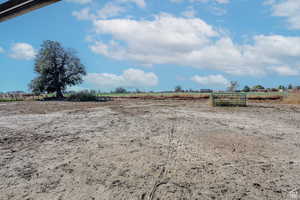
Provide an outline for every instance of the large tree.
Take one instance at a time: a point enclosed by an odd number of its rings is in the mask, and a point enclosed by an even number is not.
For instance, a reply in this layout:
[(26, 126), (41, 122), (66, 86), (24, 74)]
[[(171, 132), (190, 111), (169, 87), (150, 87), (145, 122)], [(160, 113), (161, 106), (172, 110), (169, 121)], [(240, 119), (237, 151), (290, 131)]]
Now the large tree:
[(82, 83), (84, 74), (86, 76), (85, 66), (81, 63), (80, 59), (76, 56), (73, 50), (63, 48), (59, 42), (53, 41), (44, 41), (35, 60), (34, 71), (39, 75), (34, 79), (32, 80), (29, 86), (31, 90), (35, 93), (45, 93), (43, 92), (51, 93), (56, 92), (56, 98), (63, 98), (63, 92), (67, 87)]

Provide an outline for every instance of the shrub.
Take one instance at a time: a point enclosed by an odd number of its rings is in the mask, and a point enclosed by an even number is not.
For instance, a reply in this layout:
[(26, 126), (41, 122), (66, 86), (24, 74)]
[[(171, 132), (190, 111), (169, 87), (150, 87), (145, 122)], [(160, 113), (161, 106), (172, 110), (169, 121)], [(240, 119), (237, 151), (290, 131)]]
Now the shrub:
[(250, 87), (246, 85), (243, 90), (243, 92), (250, 92)]
[(183, 91), (181, 86), (179, 85), (174, 88), (174, 92), (178, 93)]
[(77, 92), (70, 94), (71, 95), (67, 97), (68, 102), (69, 101), (98, 101), (97, 96), (95, 91), (80, 91), (82, 92)]
[(114, 93), (121, 94), (127, 93), (127, 90), (126, 89), (122, 87), (119, 87), (115, 89)]
[(256, 85), (252, 87), (253, 90), (262, 89), (266, 89), (261, 85)]

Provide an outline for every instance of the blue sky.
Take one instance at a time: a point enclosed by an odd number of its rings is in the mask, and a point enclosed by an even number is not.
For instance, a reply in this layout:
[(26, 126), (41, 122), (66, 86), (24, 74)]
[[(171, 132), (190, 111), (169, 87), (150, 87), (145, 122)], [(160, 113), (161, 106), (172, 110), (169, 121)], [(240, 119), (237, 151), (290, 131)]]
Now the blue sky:
[(27, 90), (27, 85), (35, 75), (33, 71), (34, 58), (43, 40), (53, 40), (61, 42), (64, 47), (75, 49), (87, 69), (88, 74), (85, 78), (84, 83), (74, 89), (97, 89), (105, 91), (109, 91), (119, 86), (149, 90), (172, 90), (177, 84), (187, 89), (198, 89), (203, 88), (224, 89), (230, 81), (239, 81), (239, 86), (261, 84), (267, 87), (276, 87), (281, 84), (286, 85), (290, 83), (294, 85), (300, 85), (300, 0), (110, 0), (67, 0), (7, 21), (0, 24), (0, 91)]

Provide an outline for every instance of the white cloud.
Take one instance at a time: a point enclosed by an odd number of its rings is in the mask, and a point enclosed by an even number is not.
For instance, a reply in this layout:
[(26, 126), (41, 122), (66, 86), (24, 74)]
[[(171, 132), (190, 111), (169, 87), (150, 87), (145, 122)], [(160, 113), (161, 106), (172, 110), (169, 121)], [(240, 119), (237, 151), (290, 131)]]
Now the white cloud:
[(196, 14), (196, 10), (192, 7), (188, 7), (186, 10), (181, 13), (181, 15), (186, 17), (191, 18), (195, 17), (197, 13)]
[(74, 16), (79, 20), (88, 20), (105, 19), (110, 18), (118, 16), (127, 10), (125, 8), (113, 3), (106, 3), (104, 7), (98, 10), (95, 14), (91, 12), (91, 9), (89, 8), (84, 8), (79, 11), (73, 11), (72, 14)]
[(102, 9), (98, 10), (97, 15), (98, 17), (103, 19), (111, 17), (119, 16), (122, 13), (126, 11), (126, 9), (119, 5), (112, 3), (107, 3)]
[(263, 3), (263, 5), (271, 5), (277, 2), (275, 1), (277, 0), (265, 0)]
[(92, 2), (92, 0), (66, 0), (69, 2), (83, 4), (87, 4)]
[(134, 3), (138, 6), (142, 8), (145, 8), (146, 7), (146, 3), (145, 0), (118, 0), (119, 2), (124, 3)]
[(286, 18), (290, 28), (293, 29), (300, 29), (300, 1), (298, 0), (288, 0), (282, 1), (268, 0), (264, 2), (266, 6), (267, 5), (271, 5), (272, 9), (272, 14), (273, 16), (284, 17)]
[(34, 58), (36, 54), (36, 50), (29, 44), (25, 43), (14, 43), (11, 48), (11, 52), (9, 56), (12, 58), (16, 59), (25, 60), (30, 60)]
[(4, 53), (5, 52), (3, 48), (0, 46), (0, 53)]
[(278, 66), (280, 67), (275, 67), (271, 69), (276, 72), (278, 74), (284, 76), (295, 76), (299, 75), (299, 71), (295, 69), (293, 69), (288, 66)]
[(279, 35), (258, 35), (251, 38), (249, 44), (235, 44), (231, 38), (225, 35), (220, 31), (198, 18), (185, 18), (175, 17), (171, 15), (162, 14), (151, 20), (117, 19), (105, 20), (94, 20), (94, 29), (97, 35), (111, 35), (111, 40), (106, 42), (99, 40), (91, 40), (90, 49), (95, 53), (119, 60), (127, 60), (142, 65), (168, 64), (216, 70), (230, 74), (239, 75), (263, 75), (269, 72), (271, 67), (278, 66), (290, 66), (294, 69), (300, 61), (300, 46), (295, 44), (300, 44), (300, 37), (287, 37)]
[(80, 91), (89, 90), (89, 88), (81, 87), (83, 86), (74, 85), (76, 86), (71, 86), (67, 88), (67, 91), (74, 91), (79, 92)]
[(217, 16), (221, 16), (226, 14), (227, 12), (227, 10), (223, 8), (215, 6), (212, 6), (210, 9), (211, 13)]
[[(174, 56), (182, 56), (191, 50), (196, 49), (210, 42), (210, 38), (218, 36), (218, 33), (213, 28), (200, 19), (193, 19), (177, 18), (167, 15), (161, 15), (156, 17), (154, 21), (149, 21), (143, 20), (139, 21), (127, 19), (99, 20), (93, 22), (96, 33), (101, 34), (111, 34), (113, 38), (112, 42), (106, 43), (99, 41), (91, 45), (91, 49), (95, 52), (106, 56), (121, 59), (119, 60), (126, 59), (133, 60), (143, 64), (162, 64), (171, 62), (178, 59)], [(118, 42), (126, 43), (126, 45), (121, 46)]]
[(133, 3), (142, 8), (146, 8), (146, 4), (144, 0), (116, 0), (106, 3), (101, 9), (95, 10), (94, 10), (90, 7), (84, 8), (78, 11), (73, 11), (72, 14), (74, 16), (79, 20), (87, 20), (106, 19), (111, 18), (119, 16), (127, 11), (128, 9), (129, 8), (122, 4)]
[(211, 1), (222, 4), (226, 4), (230, 2), (230, 0), (190, 0), (190, 2), (207, 2)]
[(202, 76), (196, 75), (192, 77), (191, 80), (201, 85), (206, 86), (223, 86), (227, 87), (228, 86), (230, 82), (222, 75), (214, 75)]
[(179, 3), (185, 0), (170, 0), (170, 2), (177, 3)]
[(93, 85), (98, 88), (103, 89), (110, 89), (118, 87), (133, 88), (139, 88), (152, 87), (157, 85), (159, 81), (157, 75), (151, 72), (148, 73), (138, 69), (133, 69), (131, 68), (124, 71), (123, 74), (119, 75), (106, 73), (90, 73), (85, 77), (85, 81)]
[(96, 18), (97, 17), (93, 14), (91, 12), (90, 8), (84, 8), (79, 11), (73, 11), (72, 14), (74, 16), (79, 20), (92, 20)]
[[(210, 3), (210, 5), (207, 5), (208, 10), (214, 15), (219, 16), (225, 15), (227, 12), (228, 11), (224, 8), (219, 6), (227, 4), (231, 1), (229, 0), (168, 0), (171, 2), (176, 3), (180, 3), (186, 1), (190, 3), (191, 4), (198, 2), (199, 3)], [(182, 16), (189, 17), (193, 17), (196, 15), (196, 11), (194, 8), (195, 5), (193, 5), (181, 13)]]
[(215, 0), (216, 2), (225, 4), (230, 2), (230, 0)]

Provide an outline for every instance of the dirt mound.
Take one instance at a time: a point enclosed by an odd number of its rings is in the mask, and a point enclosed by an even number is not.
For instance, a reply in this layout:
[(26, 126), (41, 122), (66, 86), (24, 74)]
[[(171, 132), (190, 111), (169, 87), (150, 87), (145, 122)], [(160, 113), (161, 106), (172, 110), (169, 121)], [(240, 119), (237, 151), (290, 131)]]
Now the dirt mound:
[(153, 95), (147, 95), (143, 96), (136, 96), (120, 97), (116, 97), (114, 98), (127, 99), (133, 99), (150, 100), (183, 100), (198, 100), (209, 99), (210, 96), (208, 95), (168, 95), (170, 96), (166, 95), (157, 96)]

